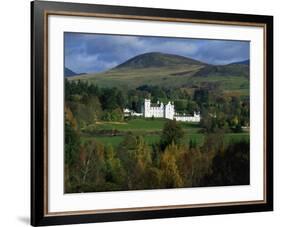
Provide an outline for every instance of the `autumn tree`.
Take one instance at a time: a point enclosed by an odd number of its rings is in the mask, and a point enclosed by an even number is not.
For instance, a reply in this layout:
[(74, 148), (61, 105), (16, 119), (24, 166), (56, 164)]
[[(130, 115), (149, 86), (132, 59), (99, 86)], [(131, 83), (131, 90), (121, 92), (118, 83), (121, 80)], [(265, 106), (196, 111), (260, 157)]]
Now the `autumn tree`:
[(178, 146), (173, 143), (166, 147), (166, 148), (161, 158), (160, 164), (160, 168), (162, 172), (162, 183), (164, 188), (170, 188), (181, 187), (185, 184), (184, 183), (180, 175), (180, 172), (177, 165), (176, 154), (178, 151)]
[(177, 164), (179, 173), (182, 179), (183, 183), (185, 187), (191, 187), (192, 185), (192, 169), (193, 165), (192, 160), (192, 154), (189, 150), (184, 147), (181, 147), (178, 152), (176, 156)]
[(105, 148), (105, 179), (107, 184), (110, 188), (111, 190), (118, 189), (120, 190), (124, 188), (126, 183), (125, 180), (125, 170), (124, 170), (122, 165), (120, 159), (117, 157), (116, 152), (112, 146), (110, 145)]
[(105, 177), (106, 173), (105, 166), (105, 150), (103, 144), (100, 143), (94, 140), (91, 141), (87, 142), (86, 142), (81, 150), (80, 159), (80, 175), (81, 173), (80, 182), (80, 191), (84, 192), (91, 191), (99, 191), (100, 187), (101, 189), (105, 183)]
[(65, 176), (64, 182), (65, 180), (65, 189), (67, 192), (71, 192), (73, 190), (74, 186), (77, 182), (76, 173), (75, 171), (77, 170), (79, 157), (80, 143), (80, 138), (76, 120), (72, 113), (70, 109), (66, 106), (65, 109), (65, 149), (64, 153), (65, 161), (64, 165), (65, 173), (64, 178)]
[(118, 151), (119, 149), (119, 155), (126, 172), (127, 178), (128, 189), (141, 189), (145, 183), (145, 176), (147, 170), (151, 164), (151, 152), (149, 148), (145, 142), (142, 136), (127, 135), (124, 140), (120, 145)]
[(232, 143), (226, 148), (224, 152), (217, 153), (212, 162), (212, 172), (208, 173), (201, 181), (202, 186), (237, 185), (246, 185), (250, 183), (250, 171), (249, 166), (250, 168), (249, 153), (249, 141), (242, 141), (240, 142)]

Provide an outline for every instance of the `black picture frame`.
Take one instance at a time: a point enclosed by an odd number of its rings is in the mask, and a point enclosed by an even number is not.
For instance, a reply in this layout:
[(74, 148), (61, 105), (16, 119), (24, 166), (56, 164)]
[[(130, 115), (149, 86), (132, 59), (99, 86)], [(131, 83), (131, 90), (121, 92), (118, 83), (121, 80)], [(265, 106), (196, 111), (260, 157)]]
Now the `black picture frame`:
[[(31, 225), (36, 226), (83, 223), (147, 219), (179, 217), (250, 212), (267, 211), (273, 211), (273, 16), (221, 13), (209, 12), (146, 8), (100, 5), (56, 2), (35, 1), (31, 3), (31, 121)], [(249, 26), (253, 24), (260, 24), (264, 25), (266, 31), (265, 36), (266, 43), (265, 48), (265, 93), (264, 97), (265, 103), (264, 109), (265, 113), (265, 124), (264, 129), (266, 141), (265, 142), (265, 174), (266, 178), (265, 185), (265, 202), (261, 203), (252, 203), (231, 205), (209, 206), (202, 206), (182, 208), (152, 209), (146, 209), (127, 211), (92, 213), (88, 212), (82, 213), (78, 213), (48, 214), (46, 204), (46, 192), (47, 184), (46, 180), (47, 160), (45, 150), (47, 150), (46, 134), (48, 133), (48, 101), (48, 82), (45, 76), (47, 68), (46, 66), (47, 44), (46, 35), (47, 29), (46, 20), (47, 16), (52, 14), (63, 15), (91, 16), (91, 14), (100, 14), (104, 17), (116, 15), (120, 18), (141, 18), (151, 20), (164, 20), (177, 19), (178, 21), (191, 20), (197, 23), (204, 21), (215, 24), (236, 24), (243, 23)]]

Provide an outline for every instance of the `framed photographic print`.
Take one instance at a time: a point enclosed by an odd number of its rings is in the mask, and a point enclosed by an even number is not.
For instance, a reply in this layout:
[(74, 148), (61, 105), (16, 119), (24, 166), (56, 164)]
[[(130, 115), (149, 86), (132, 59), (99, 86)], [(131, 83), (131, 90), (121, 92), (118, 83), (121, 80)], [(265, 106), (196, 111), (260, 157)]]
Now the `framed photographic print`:
[(31, 177), (31, 224), (35, 226), (175, 217), (273, 210), (273, 16), (236, 14), (100, 5), (33, 1), (31, 5), (32, 66), (31, 85), (32, 120)]

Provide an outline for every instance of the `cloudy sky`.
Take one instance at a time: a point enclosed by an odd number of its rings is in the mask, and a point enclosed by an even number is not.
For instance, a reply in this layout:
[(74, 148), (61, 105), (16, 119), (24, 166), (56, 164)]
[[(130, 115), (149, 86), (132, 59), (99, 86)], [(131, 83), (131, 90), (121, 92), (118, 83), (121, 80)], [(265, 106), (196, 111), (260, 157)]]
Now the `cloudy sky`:
[(101, 35), (95, 34), (69, 33), (65, 33), (65, 66), (77, 73), (81, 73), (100, 72), (112, 68), (137, 55), (149, 52), (160, 52), (181, 55), (202, 61), (211, 64), (219, 65), (222, 64), (227, 64), (232, 62), (241, 61), (249, 59), (249, 42), (243, 41), (210, 40), (204, 39), (170, 38), (142, 36)]

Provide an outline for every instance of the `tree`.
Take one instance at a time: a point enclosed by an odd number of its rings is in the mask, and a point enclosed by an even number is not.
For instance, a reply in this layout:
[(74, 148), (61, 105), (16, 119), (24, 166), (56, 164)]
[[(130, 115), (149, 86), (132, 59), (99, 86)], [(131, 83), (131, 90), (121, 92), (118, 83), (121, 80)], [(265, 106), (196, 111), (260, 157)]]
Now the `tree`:
[(100, 99), (101, 97), (101, 100), (102, 106), (104, 110), (109, 110), (109, 111), (113, 110), (117, 108), (124, 108), (126, 103), (126, 100), (125, 93), (120, 90), (121, 89), (115, 88), (105, 88), (100, 92), (102, 93)]
[(71, 111), (68, 107), (65, 107), (65, 159), (66, 165), (73, 165), (77, 159), (78, 155), (79, 147), (80, 143), (79, 138), (79, 133), (77, 129), (77, 124), (76, 120)]
[(127, 180), (127, 189), (141, 189), (145, 188), (146, 182), (147, 171), (151, 165), (152, 161), (151, 160), (151, 152), (149, 148), (145, 142), (142, 136), (127, 135), (123, 141), (120, 145), (118, 149), (119, 156), (123, 166), (126, 170)]
[(187, 101), (185, 100), (175, 100), (174, 104), (175, 106), (176, 111), (179, 112), (185, 112), (187, 109)]
[(123, 121), (123, 116), (124, 118), (123, 111), (119, 108), (117, 108), (113, 110), (111, 114), (112, 121)]
[(149, 166), (147, 170), (144, 177), (145, 181), (145, 188), (150, 189), (152, 189), (163, 188), (162, 177), (162, 173), (161, 169), (158, 168), (154, 166)]
[(181, 148), (182, 149), (179, 149), (177, 156), (176, 155), (178, 169), (184, 185), (186, 187), (191, 187), (192, 185), (192, 154), (189, 150)]
[(185, 184), (184, 183), (180, 175), (180, 172), (177, 165), (176, 160), (177, 147), (173, 142), (171, 145), (167, 146), (161, 158), (160, 164), (160, 168), (162, 172), (162, 183), (164, 188), (170, 188), (181, 187)]
[(201, 181), (201, 186), (215, 186), (224, 185), (222, 186), (231, 185), (246, 185), (250, 183), (250, 172), (249, 166), (250, 168), (249, 155), (249, 142), (245, 141), (240, 141), (242, 142), (233, 143), (228, 146), (223, 152), (219, 152), (213, 159), (212, 168), (212, 172), (206, 175)]
[(196, 112), (198, 112), (200, 110), (197, 103), (195, 101), (189, 100), (187, 102), (187, 107), (186, 107), (189, 112), (192, 113), (195, 111)]
[(87, 117), (90, 124), (96, 121), (101, 118), (102, 112), (102, 107), (98, 97), (97, 96), (89, 95), (84, 95), (81, 101), (85, 106), (86, 111), (88, 115)]
[(163, 129), (160, 141), (160, 145), (162, 150), (163, 150), (169, 145), (173, 143), (176, 144), (180, 144), (182, 139), (184, 136), (184, 132), (180, 124), (175, 121), (177, 120), (168, 120), (165, 124)]
[(125, 170), (124, 170), (122, 165), (120, 159), (117, 157), (116, 152), (112, 146), (110, 145), (106, 147), (105, 152), (105, 160), (106, 170), (105, 178), (106, 182), (111, 184), (111, 190), (115, 189), (113, 188), (119, 189), (119, 190), (124, 188), (125, 184)]
[(196, 90), (195, 89), (194, 96), (194, 100), (201, 108), (204, 104), (208, 104), (209, 102), (209, 91), (206, 89), (202, 89), (204, 88)]
[(102, 116), (102, 120), (107, 121), (123, 121), (124, 119), (123, 111), (119, 108), (117, 108), (111, 111), (107, 110), (109, 111), (104, 111)]
[(72, 192), (72, 191), (77, 183), (76, 173), (77, 167), (79, 163), (80, 139), (79, 133), (77, 127), (77, 123), (71, 111), (68, 107), (65, 107), (65, 148), (64, 152), (65, 156), (65, 164), (64, 162), (65, 176), (64, 174), (65, 190), (67, 192)]
[(196, 148), (197, 148), (197, 143), (196, 139), (192, 140), (194, 139), (190, 139), (189, 142), (189, 149)]
[(80, 157), (80, 183), (78, 189), (81, 192), (95, 191), (99, 191), (101, 189), (99, 188), (104, 188), (106, 171), (105, 166), (106, 168), (105, 161), (105, 150), (103, 144), (100, 143), (94, 140), (91, 141), (87, 142), (83, 145), (83, 146), (81, 150)]

